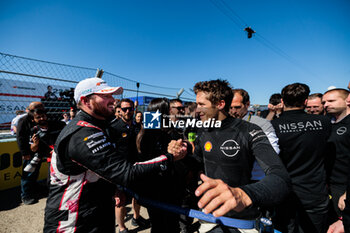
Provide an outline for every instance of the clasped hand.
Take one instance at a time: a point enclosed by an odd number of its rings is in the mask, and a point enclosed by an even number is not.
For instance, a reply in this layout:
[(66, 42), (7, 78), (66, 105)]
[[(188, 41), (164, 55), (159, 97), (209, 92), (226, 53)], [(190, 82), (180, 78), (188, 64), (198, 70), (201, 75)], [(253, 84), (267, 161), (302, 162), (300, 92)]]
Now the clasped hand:
[(172, 154), (174, 157), (174, 161), (180, 160), (180, 159), (184, 158), (187, 153), (187, 146), (186, 141), (185, 143), (182, 139), (176, 140), (178, 141), (172, 140), (168, 145), (168, 153)]

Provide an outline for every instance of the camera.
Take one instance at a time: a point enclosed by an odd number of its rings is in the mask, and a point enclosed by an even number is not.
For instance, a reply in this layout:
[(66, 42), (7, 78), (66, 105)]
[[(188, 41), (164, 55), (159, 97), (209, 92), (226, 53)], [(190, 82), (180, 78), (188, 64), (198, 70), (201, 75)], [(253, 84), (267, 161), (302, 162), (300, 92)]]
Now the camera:
[(74, 88), (69, 88), (71, 89), (67, 89), (63, 91), (62, 91), (59, 93), (61, 98), (64, 99), (74, 99)]
[(45, 137), (47, 132), (43, 130), (39, 127), (38, 126), (34, 126), (31, 130), (32, 133), (37, 135), (39, 138), (40, 139), (44, 137)]
[[(24, 167), (24, 171), (27, 172), (34, 172), (39, 163), (40, 163), (41, 159), (41, 158), (38, 153), (35, 153), (33, 158), (32, 159), (29, 164), (26, 165), (26, 167)], [(34, 126), (31, 130), (33, 136), (34, 134), (37, 135), (39, 138), (39, 140), (46, 136), (47, 132), (43, 130), (39, 127), (38, 126)]]

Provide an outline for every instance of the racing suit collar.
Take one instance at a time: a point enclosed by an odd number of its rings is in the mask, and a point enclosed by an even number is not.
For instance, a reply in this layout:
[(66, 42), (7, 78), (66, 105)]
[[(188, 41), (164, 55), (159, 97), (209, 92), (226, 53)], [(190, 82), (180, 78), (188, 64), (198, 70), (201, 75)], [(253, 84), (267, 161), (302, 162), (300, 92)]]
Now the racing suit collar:
[[(210, 128), (206, 130), (209, 132), (217, 130), (223, 130), (227, 128), (232, 126), (232, 124), (237, 124), (238, 119), (234, 118), (230, 116), (226, 117), (225, 119), (221, 121), (221, 127), (219, 128)], [(232, 123), (235, 122), (237, 123)]]
[(82, 117), (90, 123), (97, 126), (107, 127), (109, 120), (100, 120), (96, 118), (95, 118), (84, 111), (83, 110), (79, 110), (82, 111), (78, 114), (82, 114), (81, 117)]
[(302, 109), (298, 109), (296, 110), (291, 110), (285, 111), (281, 114), (284, 115), (290, 115), (303, 113), (308, 114)]

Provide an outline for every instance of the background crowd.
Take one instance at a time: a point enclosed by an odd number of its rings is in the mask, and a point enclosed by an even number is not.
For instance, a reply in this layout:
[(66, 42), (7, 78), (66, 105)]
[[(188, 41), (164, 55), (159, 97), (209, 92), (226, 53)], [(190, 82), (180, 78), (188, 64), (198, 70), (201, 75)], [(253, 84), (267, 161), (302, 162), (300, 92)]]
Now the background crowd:
[[(132, 225), (144, 228), (151, 226), (151, 232), (194, 232), (191, 226), (193, 219), (146, 205), (150, 219), (146, 220), (140, 214), (141, 204), (122, 190), (125, 185), (141, 195), (162, 202), (188, 208), (199, 209), (217, 216), (223, 215), (240, 219), (257, 219), (263, 216), (272, 221), (275, 228), (283, 232), (350, 232), (349, 200), (350, 174), (350, 97), (348, 87), (331, 87), (323, 93), (311, 93), (310, 87), (301, 83), (288, 84), (280, 92), (271, 95), (267, 110), (259, 111), (252, 109), (249, 94), (243, 89), (232, 89), (229, 83), (218, 79), (195, 84), (196, 102), (184, 102), (179, 99), (156, 98), (151, 101), (147, 108), (149, 112), (159, 111), (163, 118), (173, 122), (190, 119), (204, 121), (213, 118), (222, 122), (221, 129), (206, 129), (173, 127), (165, 129), (144, 129), (143, 124), (143, 113), (138, 110), (138, 105), (129, 99), (113, 99), (112, 94), (121, 93), (122, 88), (113, 88), (103, 85), (89, 93), (83, 91), (93, 87), (92, 78), (77, 84), (74, 95), (79, 111), (75, 112), (74, 108), (62, 114), (62, 120), (53, 122), (47, 119), (44, 104), (34, 101), (27, 107), (27, 113), (19, 112), (12, 122), (11, 131), (16, 134), (18, 146), (23, 157), (23, 168), (21, 182), (21, 197), (24, 204), (28, 205), (36, 203), (38, 197), (37, 180), (41, 163), (45, 158), (51, 165), (47, 184), (49, 195), (45, 218), (45, 232), (52, 232), (59, 228), (69, 227), (72, 209), (57, 208), (58, 195), (63, 189), (62, 200), (66, 198), (71, 182), (67, 177), (82, 179), (81, 194), (82, 202), (76, 203), (81, 212), (75, 214), (77, 218), (85, 219), (74, 223), (79, 232), (95, 231), (114, 232), (114, 215), (120, 232), (129, 232), (125, 225), (126, 205), (132, 203), (133, 211)], [(257, 228), (251, 231), (202, 223), (199, 232), (257, 232)], [(113, 196), (113, 201), (98, 201), (95, 199), (105, 199)], [(223, 158), (214, 157), (221, 153), (226, 154)], [(84, 173), (83, 178), (75, 178)], [(93, 216), (89, 218), (80, 213)], [(75, 194), (72, 188), (72, 200)], [(47, 98), (54, 98), (48, 93)], [(237, 153), (233, 148), (239, 148)]]

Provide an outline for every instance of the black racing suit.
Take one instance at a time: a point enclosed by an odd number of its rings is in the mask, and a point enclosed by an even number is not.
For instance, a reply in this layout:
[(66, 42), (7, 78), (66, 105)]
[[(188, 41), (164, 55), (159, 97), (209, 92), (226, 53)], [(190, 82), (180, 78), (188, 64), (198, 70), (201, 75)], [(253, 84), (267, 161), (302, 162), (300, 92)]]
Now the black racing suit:
[[(194, 156), (199, 160), (203, 159), (205, 174), (210, 178), (222, 180), (231, 187), (238, 187), (245, 191), (251, 199), (253, 204), (251, 207), (247, 208), (241, 212), (230, 211), (224, 216), (236, 218), (252, 220), (257, 218), (260, 214), (258, 206), (269, 206), (281, 202), (288, 193), (290, 186), (290, 182), (288, 174), (282, 163), (274, 150), (262, 129), (256, 125), (239, 119), (229, 117), (222, 121), (221, 127), (204, 130), (199, 137), (197, 142)], [(251, 175), (253, 164), (255, 159), (264, 171), (266, 175), (263, 179), (255, 183), (251, 182)]]
[(45, 210), (45, 219), (44, 232), (115, 232), (115, 220), (114, 209), (115, 205), (113, 197), (116, 186), (116, 184), (127, 186), (142, 176), (152, 173), (158, 173), (166, 170), (173, 156), (169, 154), (160, 156), (150, 161), (132, 164), (125, 160), (125, 155), (115, 152), (117, 151), (114, 144), (109, 136), (108, 122), (96, 119), (86, 113), (81, 111), (62, 131), (57, 140), (52, 158), (51, 167), (51, 183), (50, 190)]

